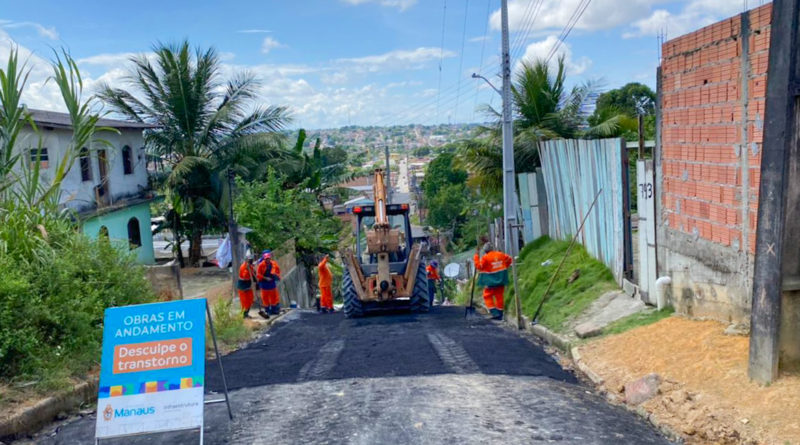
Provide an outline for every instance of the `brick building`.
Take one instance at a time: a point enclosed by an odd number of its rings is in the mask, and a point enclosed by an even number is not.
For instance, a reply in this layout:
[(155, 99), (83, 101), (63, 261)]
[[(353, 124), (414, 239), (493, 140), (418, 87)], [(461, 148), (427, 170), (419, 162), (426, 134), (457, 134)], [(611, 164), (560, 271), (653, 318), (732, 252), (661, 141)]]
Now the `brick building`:
[(659, 142), (655, 157), (656, 185), (660, 198), (657, 202), (658, 273), (672, 277), (672, 301), (678, 312), (736, 322), (749, 320), (753, 274), (768, 59), (770, 41), (771, 3), (663, 43), (659, 80)]

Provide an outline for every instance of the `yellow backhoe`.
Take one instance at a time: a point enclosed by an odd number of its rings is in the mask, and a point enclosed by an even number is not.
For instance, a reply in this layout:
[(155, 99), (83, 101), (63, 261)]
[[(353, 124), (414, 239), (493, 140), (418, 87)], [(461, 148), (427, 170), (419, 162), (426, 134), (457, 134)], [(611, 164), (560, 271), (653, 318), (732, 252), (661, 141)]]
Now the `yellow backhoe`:
[(362, 316), (370, 312), (404, 308), (416, 312), (427, 312), (429, 308), (426, 271), (420, 257), (420, 244), (412, 244), (408, 203), (387, 204), (387, 196), (383, 170), (377, 168), (373, 187), (374, 203), (353, 207), (353, 216), (356, 223), (355, 238), (355, 249), (345, 249), (343, 253), (344, 271), (342, 283), (345, 316), (349, 318)]

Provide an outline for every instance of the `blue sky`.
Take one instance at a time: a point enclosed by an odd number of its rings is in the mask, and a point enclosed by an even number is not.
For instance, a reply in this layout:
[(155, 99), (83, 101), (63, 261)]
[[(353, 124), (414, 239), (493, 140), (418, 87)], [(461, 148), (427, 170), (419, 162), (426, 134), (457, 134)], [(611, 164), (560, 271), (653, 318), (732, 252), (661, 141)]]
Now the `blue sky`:
[[(481, 121), (481, 114), (475, 112), (475, 104), (498, 103), (494, 92), (469, 76), (473, 71), (496, 79), (500, 41), (499, 0), (446, 0), (428, 0), (272, 0), (224, 2), (144, 0), (135, 2), (0, 0), (0, 60), (5, 60), (11, 46), (18, 46), (33, 68), (25, 100), (30, 107), (60, 110), (57, 90), (47, 79), (52, 48), (66, 47), (79, 62), (89, 94), (101, 81), (122, 87), (127, 58), (132, 54), (149, 52), (154, 42), (176, 42), (186, 38), (194, 45), (215, 47), (221, 54), (224, 74), (249, 69), (262, 80), (261, 97), (263, 104), (289, 105), (294, 117), (293, 127), (326, 128), (351, 124), (368, 125)], [(566, 58), (570, 82), (598, 81), (605, 90), (635, 80), (653, 86), (658, 62), (657, 33), (665, 30), (671, 38), (763, 3), (757, 0), (592, 0), (566, 40), (555, 51)], [(581, 0), (509, 0), (513, 64), (523, 59), (547, 56)]]

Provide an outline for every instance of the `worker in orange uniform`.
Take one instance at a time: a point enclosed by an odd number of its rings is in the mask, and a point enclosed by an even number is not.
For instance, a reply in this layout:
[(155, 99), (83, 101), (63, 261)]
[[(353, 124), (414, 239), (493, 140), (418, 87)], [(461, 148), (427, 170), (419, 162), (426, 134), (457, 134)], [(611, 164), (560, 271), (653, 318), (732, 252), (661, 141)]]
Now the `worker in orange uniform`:
[(257, 273), (257, 278), (261, 293), (262, 304), (264, 311), (267, 315), (272, 314), (276, 315), (280, 313), (280, 296), (277, 288), (277, 284), (280, 279), (280, 268), (277, 262), (272, 259), (272, 254), (270, 250), (265, 250), (262, 254), (262, 258), (258, 266)]
[(485, 253), (481, 258), (477, 252), (474, 256), (474, 261), (476, 268), (480, 273), (478, 281), (478, 284), (484, 286), (483, 295), (485, 304), (491, 315), (493, 320), (502, 320), (503, 316), (504, 302), (504, 293), (505, 287), (508, 283), (508, 268), (512, 263), (512, 258), (504, 253), (493, 249), (493, 247), (488, 242), (484, 248)]
[(328, 266), (329, 255), (326, 254), (318, 265), (319, 282), (318, 280), (320, 292), (320, 311), (323, 313), (333, 313), (334, 311), (333, 305), (332, 282), (332, 274)]
[(237, 288), (241, 307), (243, 311), (243, 318), (250, 318), (249, 312), (252, 306), (254, 299), (254, 295), (252, 287), (253, 281), (253, 277), (256, 275), (253, 266), (253, 257), (249, 257), (240, 265), (237, 284)]
[(430, 262), (428, 266), (426, 266), (428, 291), (429, 306), (432, 306), (434, 301), (435, 295), (436, 284), (442, 280), (438, 272), (438, 262), (434, 260)]

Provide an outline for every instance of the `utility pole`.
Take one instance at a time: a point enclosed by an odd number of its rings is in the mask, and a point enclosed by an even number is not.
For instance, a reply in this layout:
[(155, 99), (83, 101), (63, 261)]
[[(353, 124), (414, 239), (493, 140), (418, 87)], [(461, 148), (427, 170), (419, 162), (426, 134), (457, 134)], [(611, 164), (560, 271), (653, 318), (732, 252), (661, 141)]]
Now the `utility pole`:
[(229, 217), (229, 239), (230, 243), (232, 264), (231, 263), (232, 285), (232, 298), (235, 298), (237, 292), (236, 289), (236, 284), (238, 277), (238, 268), (242, 261), (241, 262), (239, 235), (238, 227), (234, 217), (233, 202), (234, 172), (228, 168), (228, 178)]
[(639, 137), (638, 146), (638, 160), (644, 160), (645, 139), (644, 136), (644, 116), (642, 113), (638, 113), (638, 139)]
[(511, 103), (511, 73), (509, 45), (508, 0), (501, 0), (502, 44), (502, 98), (503, 102), (502, 119), (503, 185), (504, 238), (505, 250), (507, 255), (516, 256), (518, 247), (516, 223), (515, 186), (515, 174), (513, 140), (513, 121)]
[(387, 143), (385, 146), (386, 181), (387, 187), (387, 204), (391, 204), (392, 200), (391, 173), (390, 172), (390, 155), (389, 146)]

